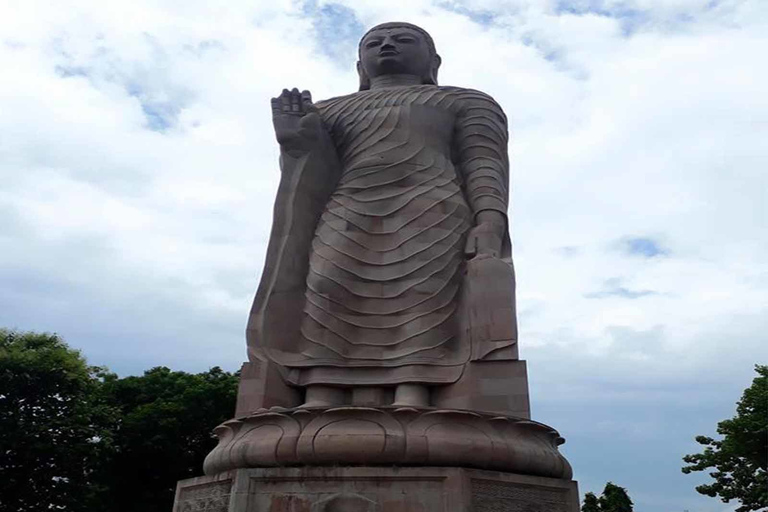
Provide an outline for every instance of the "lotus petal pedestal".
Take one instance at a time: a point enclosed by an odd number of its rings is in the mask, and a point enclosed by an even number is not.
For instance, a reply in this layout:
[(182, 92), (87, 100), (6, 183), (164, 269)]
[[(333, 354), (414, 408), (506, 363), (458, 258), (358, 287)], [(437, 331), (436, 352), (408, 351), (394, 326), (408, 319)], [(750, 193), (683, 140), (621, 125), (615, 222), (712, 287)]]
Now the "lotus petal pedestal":
[(398, 408), (339, 407), (328, 409), (297, 409), (263, 412), (226, 422), (215, 429), (220, 444), (207, 456), (203, 470), (209, 475), (239, 468), (299, 466), (451, 466), (494, 470), (554, 478), (571, 479), (571, 467), (557, 449), (563, 440), (555, 429), (534, 421), (511, 417), (457, 410)]
[(179, 482), (174, 512), (323, 512), (365, 511), (388, 512), (496, 512), (578, 512), (578, 496), (570, 465), (557, 449), (563, 440), (552, 427), (526, 419), (458, 410), (398, 408), (339, 407), (328, 409), (293, 409), (264, 411), (226, 422), (215, 430), (220, 443), (207, 457), (204, 467), (207, 476)]

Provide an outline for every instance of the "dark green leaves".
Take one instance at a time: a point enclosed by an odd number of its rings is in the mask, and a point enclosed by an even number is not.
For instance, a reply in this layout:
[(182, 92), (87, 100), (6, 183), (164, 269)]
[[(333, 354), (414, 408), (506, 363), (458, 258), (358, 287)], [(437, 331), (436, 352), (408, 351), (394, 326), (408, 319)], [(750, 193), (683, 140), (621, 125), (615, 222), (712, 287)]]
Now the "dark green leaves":
[(600, 512), (599, 502), (597, 496), (591, 492), (587, 492), (584, 496), (583, 504), (580, 512)]
[(168, 512), (172, 507), (175, 485), (178, 480), (202, 475), (202, 461), (217, 443), (211, 433), (214, 427), (232, 417), (234, 413), (237, 385), (237, 376), (223, 371), (217, 367), (200, 374), (173, 372), (163, 366), (146, 371), (143, 376), (108, 381), (104, 386), (108, 401), (120, 410), (114, 432), (115, 446), (109, 465), (108, 491), (115, 505), (111, 510), (116, 511)]
[(698, 486), (696, 490), (700, 493), (712, 497), (720, 497), (724, 503), (734, 499), (742, 502), (736, 512), (747, 512), (768, 509), (768, 366), (756, 365), (757, 376), (737, 404), (736, 416), (718, 423), (717, 431), (723, 439), (718, 440), (704, 436), (697, 436), (696, 441), (705, 447), (702, 453), (686, 455), (683, 459), (688, 465), (682, 468), (683, 473), (713, 469), (709, 474), (714, 479), (713, 483)]
[(110, 512), (166, 512), (171, 511), (176, 480), (201, 475), (203, 459), (216, 443), (211, 434), (213, 427), (232, 417), (235, 407), (237, 376), (217, 368), (198, 374), (176, 372), (160, 367), (149, 370), (143, 376), (120, 378), (102, 368), (89, 366), (79, 352), (70, 348), (56, 335), (17, 332), (0, 329), (0, 512), (29, 512), (43, 510)]
[(104, 454), (112, 449), (112, 434), (109, 427), (114, 417), (114, 410), (103, 398), (99, 388), (107, 374), (103, 369), (89, 366), (77, 351), (70, 349), (56, 334), (19, 333), (0, 329), (0, 443), (0, 511), (19, 512), (55, 509), (64, 510), (82, 510), (97, 506), (100, 490), (92, 484), (92, 475), (100, 470)]
[(633, 504), (627, 493), (626, 489), (616, 485), (609, 481), (605, 487), (602, 494), (599, 498), (593, 493), (589, 492), (585, 494), (581, 512), (633, 512)]

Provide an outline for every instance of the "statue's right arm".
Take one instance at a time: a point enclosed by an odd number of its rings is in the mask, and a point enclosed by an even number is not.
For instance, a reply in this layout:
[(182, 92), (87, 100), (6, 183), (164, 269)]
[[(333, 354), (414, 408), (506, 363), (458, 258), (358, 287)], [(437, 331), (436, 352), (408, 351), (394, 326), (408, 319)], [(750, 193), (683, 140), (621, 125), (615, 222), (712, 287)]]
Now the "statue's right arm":
[(280, 152), (281, 179), (274, 205), (273, 222), (264, 269), (249, 320), (248, 337), (250, 357), (259, 359), (264, 348), (290, 352), (297, 351), (296, 343), (300, 336), (297, 318), (301, 318), (312, 240), (317, 223), (337, 183), (340, 167), (335, 147), (329, 133), (325, 128), (308, 91), (300, 93), (297, 89), (287, 90), (272, 100), (272, 117)]
[[(303, 195), (324, 204), (332, 192), (338, 179), (339, 165), (336, 150), (330, 135), (324, 126), (317, 109), (313, 104), (309, 91), (300, 92), (295, 88), (290, 91), (285, 88), (281, 95), (271, 99), (273, 123), (277, 140), (280, 145), (280, 162), (282, 174), (281, 193), (286, 186), (296, 191), (299, 186)], [(284, 195), (279, 193), (278, 202)]]
[(310, 91), (300, 92), (295, 88), (290, 91), (285, 88), (281, 95), (271, 100), (273, 123), (276, 137), (281, 149), (281, 156), (286, 156), (298, 158), (308, 153), (329, 152), (335, 156), (335, 150), (330, 135), (323, 125), (317, 109), (312, 102)]

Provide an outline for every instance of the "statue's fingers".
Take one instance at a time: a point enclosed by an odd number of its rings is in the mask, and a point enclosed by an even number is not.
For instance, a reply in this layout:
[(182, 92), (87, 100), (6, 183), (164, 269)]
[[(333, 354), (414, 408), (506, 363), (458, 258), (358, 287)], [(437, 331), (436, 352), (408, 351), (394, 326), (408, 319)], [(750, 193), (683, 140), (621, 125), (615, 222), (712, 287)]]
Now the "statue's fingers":
[(302, 107), (303, 111), (308, 112), (312, 112), (316, 110), (312, 102), (311, 91), (305, 90), (301, 92), (301, 99)]
[(271, 107), (273, 115), (279, 114), (283, 111), (282, 110), (281, 102), (279, 98), (271, 98)]
[(467, 238), (465, 245), (465, 255), (469, 257), (474, 257), (477, 253), (477, 237), (474, 233), (470, 233)]
[(291, 112), (297, 113), (301, 111), (301, 97), (299, 92), (297, 88), (293, 88), (291, 92)]
[(289, 112), (292, 110), (291, 105), (291, 95), (289, 89), (284, 89), (280, 97), (282, 109), (283, 112)]

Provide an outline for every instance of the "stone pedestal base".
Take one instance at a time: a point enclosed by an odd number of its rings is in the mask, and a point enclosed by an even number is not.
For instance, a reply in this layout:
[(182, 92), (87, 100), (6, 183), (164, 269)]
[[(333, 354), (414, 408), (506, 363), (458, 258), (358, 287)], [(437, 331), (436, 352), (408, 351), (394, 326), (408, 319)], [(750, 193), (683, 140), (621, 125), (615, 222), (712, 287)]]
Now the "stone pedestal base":
[(174, 512), (579, 512), (579, 501), (576, 481), (530, 476), (491, 471), (446, 467), (399, 468), (395, 467), (306, 467), (302, 468), (268, 468), (240, 469), (178, 482)]

